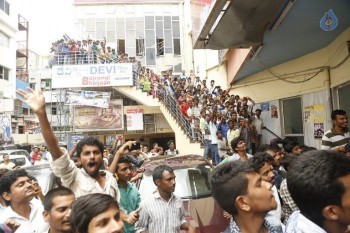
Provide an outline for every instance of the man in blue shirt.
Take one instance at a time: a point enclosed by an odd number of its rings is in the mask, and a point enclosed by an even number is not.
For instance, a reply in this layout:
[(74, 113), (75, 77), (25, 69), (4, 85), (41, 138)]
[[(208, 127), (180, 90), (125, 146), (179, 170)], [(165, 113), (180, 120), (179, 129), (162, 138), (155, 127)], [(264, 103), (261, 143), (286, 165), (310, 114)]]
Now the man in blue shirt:
[[(132, 216), (137, 219), (139, 216), (139, 211), (138, 209), (141, 201), (140, 194), (137, 188), (130, 183), (132, 176), (132, 164), (127, 156), (123, 156), (124, 151), (130, 148), (136, 141), (129, 141), (122, 145), (119, 149), (116, 154), (118, 160), (116, 168), (114, 170), (114, 166), (111, 166), (110, 169), (113, 169), (118, 177), (118, 186), (120, 194), (120, 206), (123, 211), (130, 216)], [(126, 222), (124, 222), (124, 233), (133, 233), (135, 232), (134, 228), (134, 224), (129, 224)]]

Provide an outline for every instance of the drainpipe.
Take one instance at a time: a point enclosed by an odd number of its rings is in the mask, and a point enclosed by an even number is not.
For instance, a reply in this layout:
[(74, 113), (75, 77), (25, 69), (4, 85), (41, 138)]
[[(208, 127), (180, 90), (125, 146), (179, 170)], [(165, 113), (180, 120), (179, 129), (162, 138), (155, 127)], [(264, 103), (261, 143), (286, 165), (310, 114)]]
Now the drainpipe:
[(328, 110), (329, 108), (332, 112), (334, 107), (333, 104), (333, 99), (331, 87), (331, 74), (330, 67), (328, 66), (326, 67), (327, 75), (327, 80), (325, 82), (326, 87), (326, 91), (328, 98), (327, 104), (328, 106)]

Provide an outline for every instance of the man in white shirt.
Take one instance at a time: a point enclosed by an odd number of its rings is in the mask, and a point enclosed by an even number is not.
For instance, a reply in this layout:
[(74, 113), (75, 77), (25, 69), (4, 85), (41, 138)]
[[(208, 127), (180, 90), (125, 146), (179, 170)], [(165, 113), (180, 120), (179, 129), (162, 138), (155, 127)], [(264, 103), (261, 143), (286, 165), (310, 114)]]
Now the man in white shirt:
[(261, 109), (256, 109), (255, 111), (255, 115), (253, 119), (253, 124), (255, 125), (258, 135), (258, 145), (261, 145), (262, 132), (261, 131), (265, 126), (263, 122), (263, 119), (261, 117)]
[(181, 199), (173, 194), (176, 185), (175, 178), (175, 174), (172, 168), (166, 165), (160, 165), (153, 170), (153, 180), (157, 188), (157, 189), (153, 196), (141, 202), (140, 207), (140, 217), (135, 226), (135, 233), (180, 233), (180, 230), (186, 231), (190, 233), (194, 233), (196, 231), (187, 222), (185, 218), (185, 213)]
[(4, 163), (0, 164), (0, 169), (5, 169), (12, 170), (15, 166), (15, 164), (14, 163), (10, 161), (9, 156), (9, 154), (4, 154), (3, 157), (3, 162)]
[(294, 160), (288, 168), (287, 179), (287, 186), (292, 198), (301, 212), (294, 212), (289, 219), (286, 228), (286, 233), (302, 233), (306, 232), (319, 233), (341, 233), (346, 232), (350, 223), (350, 158), (338, 152), (330, 150), (315, 150), (304, 153)]
[(9, 206), (0, 214), (0, 223), (4, 223), (8, 220), (13, 220), (20, 224), (19, 228), (16, 231), (16, 233), (41, 233), (47, 231), (49, 227), (49, 225), (45, 223), (42, 214), (43, 210), (43, 206), (40, 201), (34, 198), (35, 194), (33, 186), (29, 177), (26, 171), (21, 169), (8, 172), (1, 177), (0, 182), (0, 194)]

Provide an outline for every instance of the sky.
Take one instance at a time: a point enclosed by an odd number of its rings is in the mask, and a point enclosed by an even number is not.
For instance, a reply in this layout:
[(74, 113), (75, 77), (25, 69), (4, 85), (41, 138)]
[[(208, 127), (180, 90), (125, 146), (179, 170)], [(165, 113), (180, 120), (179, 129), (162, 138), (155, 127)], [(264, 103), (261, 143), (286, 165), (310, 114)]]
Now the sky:
[[(29, 21), (29, 49), (41, 55), (48, 54), (52, 43), (62, 38), (63, 34), (67, 33), (70, 37), (74, 38), (74, 15), (73, 0), (14, 0), (19, 13), (20, 14)], [(23, 38), (24, 33), (20, 33), (18, 40)]]

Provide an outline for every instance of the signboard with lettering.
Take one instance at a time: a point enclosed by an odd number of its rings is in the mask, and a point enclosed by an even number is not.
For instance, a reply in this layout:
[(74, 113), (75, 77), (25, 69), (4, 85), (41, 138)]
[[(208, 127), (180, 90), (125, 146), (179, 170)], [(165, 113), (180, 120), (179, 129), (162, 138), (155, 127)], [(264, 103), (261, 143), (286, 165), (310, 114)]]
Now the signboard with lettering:
[(143, 117), (143, 109), (127, 109), (127, 129), (128, 131), (135, 130), (142, 130), (144, 129), (143, 124), (144, 126)]
[(119, 63), (115, 64), (101, 64), (79, 65), (52, 66), (52, 88), (62, 88), (85, 87), (91, 87), (114, 86), (133, 86), (133, 80), (132, 63)]

